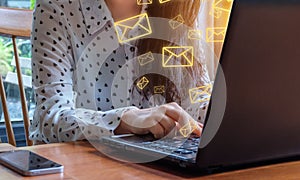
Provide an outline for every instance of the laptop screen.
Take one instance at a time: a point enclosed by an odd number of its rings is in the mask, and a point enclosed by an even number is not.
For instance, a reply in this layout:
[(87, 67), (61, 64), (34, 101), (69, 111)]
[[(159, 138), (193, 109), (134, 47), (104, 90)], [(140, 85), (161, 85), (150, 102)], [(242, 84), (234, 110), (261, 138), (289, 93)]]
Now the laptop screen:
[[(241, 0), (235, 2), (221, 59), (221, 66), (225, 76), (226, 83), (227, 97), (225, 113), (221, 123), (212, 118), (218, 114), (217, 108), (212, 105), (204, 132), (198, 159), (201, 160), (201, 166), (216, 165), (224, 165), (237, 164), (287, 157), (300, 154), (300, 138), (299, 134), (300, 124), (299, 119), (300, 115), (299, 111), (300, 71), (299, 72), (300, 60), (299, 46), (300, 38), (299, 32), (300, 24), (298, 23), (300, 16), (300, 1), (291, 0), (285, 1), (267, 0), (259, 1)], [(213, 95), (212, 103), (220, 98), (219, 93), (223, 91), (219, 76), (216, 79)], [(221, 126), (213, 126), (217, 123)]]

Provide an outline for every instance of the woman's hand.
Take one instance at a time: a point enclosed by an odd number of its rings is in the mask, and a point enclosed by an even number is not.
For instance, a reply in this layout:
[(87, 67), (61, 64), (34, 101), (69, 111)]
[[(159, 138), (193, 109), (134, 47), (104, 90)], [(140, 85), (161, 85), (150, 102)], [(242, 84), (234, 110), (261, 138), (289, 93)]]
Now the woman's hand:
[(115, 131), (115, 134), (119, 134), (130, 133), (143, 135), (144, 134), (152, 133), (156, 139), (161, 138), (169, 134), (175, 127), (181, 129), (184, 125), (184, 128), (192, 128), (192, 126), (186, 124), (192, 124), (197, 125), (193, 132), (195, 134), (199, 136), (201, 135), (203, 126), (202, 124), (197, 122), (186, 112), (176, 103), (171, 103), (163, 105), (147, 109), (139, 109), (131, 110), (127, 111), (122, 115), (120, 124)]

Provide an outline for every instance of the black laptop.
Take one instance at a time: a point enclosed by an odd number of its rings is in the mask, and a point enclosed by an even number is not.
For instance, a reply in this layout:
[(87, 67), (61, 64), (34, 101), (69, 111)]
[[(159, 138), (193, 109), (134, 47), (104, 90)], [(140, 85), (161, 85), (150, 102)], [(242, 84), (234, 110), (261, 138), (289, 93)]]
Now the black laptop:
[(236, 0), (234, 3), (224, 46), (214, 85), (211, 101), (205, 122), (204, 131), (200, 139), (192, 136), (187, 139), (171, 139), (153, 140), (138, 136), (120, 137), (108, 137), (102, 138), (106, 148), (104, 153), (108, 153), (113, 157), (128, 160), (150, 157), (149, 159), (154, 157), (161, 158), (177, 163), (181, 166), (188, 166), (193, 165), (200, 169), (213, 169), (286, 158), (300, 156), (300, 22), (300, 0)]

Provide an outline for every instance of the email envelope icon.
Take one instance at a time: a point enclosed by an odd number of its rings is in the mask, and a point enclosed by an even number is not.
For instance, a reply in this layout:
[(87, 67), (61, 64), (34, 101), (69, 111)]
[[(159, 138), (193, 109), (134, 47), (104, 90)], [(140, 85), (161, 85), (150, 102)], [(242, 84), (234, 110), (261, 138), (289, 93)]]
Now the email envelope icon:
[(187, 137), (196, 129), (197, 129), (197, 126), (195, 122), (193, 121), (195, 120), (190, 120), (189, 123), (188, 123), (182, 127), (180, 128), (179, 132), (180, 132), (182, 136)]
[(137, 0), (137, 5), (143, 5), (152, 4), (153, 2), (153, 0), (144, 0), (146, 1), (142, 0)]
[(161, 94), (165, 92), (165, 86), (161, 85), (162, 86), (154, 86), (154, 94)]
[(138, 81), (137, 86), (138, 88), (142, 90), (149, 84), (149, 80), (145, 77), (143, 77)]
[[(146, 36), (152, 34), (152, 30), (149, 19), (147, 13), (145, 13), (117, 22), (114, 24), (116, 31), (117, 36), (120, 43), (124, 43), (141, 38)], [(131, 37), (127, 37), (129, 31), (137, 28), (141, 29), (141, 33), (136, 36)], [(120, 32), (118, 29), (118, 28), (121, 30)]]
[(170, 1), (172, 0), (160, 0), (158, 1), (162, 4)]
[(226, 27), (218, 27), (214, 28), (207, 28), (206, 37), (206, 41), (209, 42), (224, 42), (226, 31)]
[(152, 62), (155, 60), (153, 55), (152, 52), (148, 52), (148, 53), (138, 56), (138, 60), (141, 66), (143, 66)]
[(215, 0), (213, 4), (213, 9), (215, 10), (219, 10), (227, 12), (230, 12), (233, 0)]
[(179, 46), (177, 47), (163, 47), (162, 56), (162, 66), (165, 67), (192, 67), (194, 62), (194, 48), (191, 46)]
[(202, 38), (201, 39), (202, 34), (201, 30), (189, 30), (188, 34), (188, 38), (190, 39), (201, 40)]
[(169, 21), (169, 24), (172, 29), (175, 29), (182, 25), (185, 21), (184, 21), (183, 17), (179, 14), (179, 15)]
[(210, 11), (210, 13), (209, 14), (213, 16), (217, 19), (219, 19), (222, 15), (222, 11), (217, 9)]
[(210, 84), (211, 85), (203, 86), (191, 89), (189, 91), (190, 100), (192, 104), (204, 102), (206, 102), (210, 100), (212, 88), (212, 85)]

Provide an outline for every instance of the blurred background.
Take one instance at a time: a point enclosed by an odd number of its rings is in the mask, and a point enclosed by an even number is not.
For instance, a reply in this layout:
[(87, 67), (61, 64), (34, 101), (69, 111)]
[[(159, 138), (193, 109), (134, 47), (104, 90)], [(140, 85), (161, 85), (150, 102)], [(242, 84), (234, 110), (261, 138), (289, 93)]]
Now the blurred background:
[[(21, 107), (19, 89), (17, 84), (17, 80), (15, 64), (13, 53), (12, 39), (10, 37), (0, 36), (0, 74), (4, 81), (5, 90), (7, 95), (8, 107), (17, 143), (17, 146), (25, 146), (25, 140), (23, 124), (23, 117)], [(22, 74), (23, 74), (25, 90), (30, 119), (32, 119), (33, 113), (35, 106), (31, 84), (31, 44), (29, 39), (17, 39), (18, 52), (20, 57), (20, 61), (22, 68)], [(26, 9), (33, 9), (34, 7), (35, 0), (0, 0), (0, 6), (6, 7)], [(0, 105), (0, 138), (2, 142), (7, 142), (3, 114), (1, 104)], [(0, 18), (1, 21), (5, 21), (5, 19)]]

